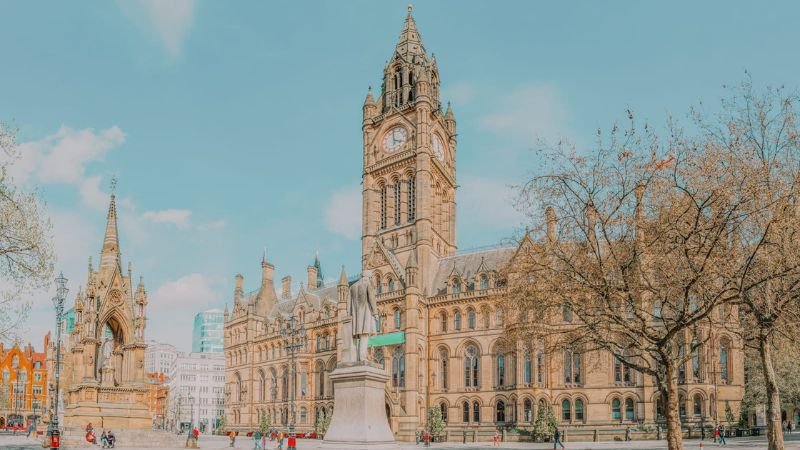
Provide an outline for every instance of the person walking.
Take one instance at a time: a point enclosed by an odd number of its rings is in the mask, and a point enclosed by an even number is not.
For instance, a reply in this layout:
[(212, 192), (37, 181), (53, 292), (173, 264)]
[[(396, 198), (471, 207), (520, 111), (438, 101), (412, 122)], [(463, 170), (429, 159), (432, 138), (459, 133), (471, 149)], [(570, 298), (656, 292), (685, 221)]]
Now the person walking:
[(630, 426), (627, 426), (625, 432), (625, 441), (631, 441), (631, 430)]
[(561, 445), (561, 448), (564, 449), (565, 447), (563, 443), (561, 441), (561, 433), (557, 426), (554, 432), (554, 445), (553, 449), (555, 450), (557, 447), (557, 445)]
[(256, 450), (261, 450), (261, 441), (262, 435), (260, 430), (256, 430), (254, 434), (253, 435), (254, 441), (254, 445), (253, 449)]
[(234, 447), (235, 445), (235, 439), (236, 435), (234, 431), (230, 431), (229, 434), (229, 438), (230, 442), (229, 445), (230, 447)]
[(722, 446), (726, 446), (727, 444), (725, 438), (725, 430), (724, 426), (722, 426), (718, 429), (719, 433), (719, 445)]
[(278, 434), (277, 438), (278, 442), (277, 448), (278, 450), (282, 450), (283, 448), (283, 433), (281, 430)]
[(263, 450), (266, 450), (266, 447), (267, 433), (263, 433), (262, 435), (262, 439), (261, 446)]
[(500, 436), (498, 431), (496, 429), (493, 438), (493, 445), (497, 447), (500, 443)]

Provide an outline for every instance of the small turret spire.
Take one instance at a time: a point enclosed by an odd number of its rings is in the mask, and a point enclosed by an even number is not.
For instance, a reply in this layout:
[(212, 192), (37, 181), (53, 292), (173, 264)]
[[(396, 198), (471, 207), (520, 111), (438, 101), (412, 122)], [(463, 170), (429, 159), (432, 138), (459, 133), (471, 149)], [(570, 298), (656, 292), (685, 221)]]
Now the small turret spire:
[(348, 285), (348, 281), (347, 276), (344, 265), (342, 265), (342, 269), (341, 270), (339, 284), (341, 286), (345, 285), (344, 286)]
[(107, 216), (107, 223), (101, 252), (100, 265), (100, 269), (111, 268), (120, 265), (120, 258), (118, 234), (116, 206), (115, 201), (115, 194), (112, 193)]
[(404, 23), (396, 48), (397, 53), (399, 54), (407, 60), (416, 55), (425, 55), (426, 52), (412, 14), (413, 7), (410, 3), (408, 6), (408, 14)]

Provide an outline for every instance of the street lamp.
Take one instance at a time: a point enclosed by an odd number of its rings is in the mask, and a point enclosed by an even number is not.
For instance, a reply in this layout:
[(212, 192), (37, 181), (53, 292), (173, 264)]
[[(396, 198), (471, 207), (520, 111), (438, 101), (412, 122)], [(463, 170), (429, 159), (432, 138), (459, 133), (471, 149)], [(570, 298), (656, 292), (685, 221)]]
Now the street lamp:
[(68, 281), (61, 272), (55, 280), (56, 284), (56, 296), (52, 299), (56, 312), (57, 339), (56, 343), (55, 376), (56, 380), (55, 387), (54, 406), (50, 423), (49, 435), (50, 435), (52, 449), (58, 449), (60, 442), (60, 434), (58, 418), (58, 405), (60, 374), (61, 336), (61, 332), (63, 316), (64, 304), (68, 290), (66, 283)]
[(296, 371), (295, 354), (302, 349), (302, 341), (305, 336), (305, 328), (303, 323), (299, 323), (293, 314), (288, 320), (285, 327), (281, 328), (281, 335), (289, 340), (285, 346), (290, 356), (291, 375), (290, 402), (290, 407), (291, 411), (289, 427), (289, 440), (287, 450), (296, 450), (296, 435), (295, 431), (296, 417), (296, 407), (295, 403), (296, 391)]
[(189, 448), (189, 443), (190, 439), (194, 439), (193, 433), (194, 427), (193, 428), (194, 414), (194, 397), (189, 395), (188, 399), (190, 408), (190, 426), (187, 432), (186, 447)]

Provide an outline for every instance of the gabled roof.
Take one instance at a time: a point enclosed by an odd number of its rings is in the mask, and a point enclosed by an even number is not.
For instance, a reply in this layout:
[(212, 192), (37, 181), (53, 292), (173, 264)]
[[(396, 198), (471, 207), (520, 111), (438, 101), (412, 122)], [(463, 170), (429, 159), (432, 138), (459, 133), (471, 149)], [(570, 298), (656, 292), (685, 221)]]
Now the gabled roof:
[(466, 253), (464, 254), (443, 258), (438, 261), (438, 268), (435, 276), (429, 282), (427, 289), (428, 295), (432, 296), (439, 295), (446, 293), (447, 283), (452, 274), (456, 274), (468, 282), (471, 282), (473, 277), (480, 272), (500, 271), (511, 259), (515, 253), (517, 247), (502, 247), (486, 250)]

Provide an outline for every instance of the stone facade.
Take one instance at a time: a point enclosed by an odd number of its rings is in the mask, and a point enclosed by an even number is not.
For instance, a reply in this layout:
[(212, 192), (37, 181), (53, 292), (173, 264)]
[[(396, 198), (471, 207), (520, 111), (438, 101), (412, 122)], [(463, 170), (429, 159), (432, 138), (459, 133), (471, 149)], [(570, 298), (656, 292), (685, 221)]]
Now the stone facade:
[[(451, 106), (442, 107), (437, 61), (426, 52), (410, 9), (397, 44), (384, 70), (381, 93), (375, 97), (370, 88), (363, 106), (363, 196), (362, 267), (374, 272), (379, 312), (379, 337), (386, 345), (373, 347), (371, 354), (391, 378), (385, 389), (385, 408), (397, 440), (411, 441), (424, 424), (426, 408), (440, 407), (447, 421), (447, 438), (489, 440), (495, 429), (531, 428), (540, 403), (551, 405), (561, 427), (571, 433), (643, 425), (655, 429), (659, 408), (652, 380), (615, 365), (611, 354), (546, 354), (506, 340), (500, 298), (506, 286), (500, 272), (513, 256), (516, 248), (498, 247), (459, 252), (456, 243), (456, 122)], [(242, 276), (237, 274), (232, 311), (225, 310), (226, 402), (226, 428), (243, 431), (256, 429), (262, 415), (268, 415), (272, 424), (287, 424), (290, 418), (290, 388), (295, 385), (297, 430), (313, 431), (319, 410), (333, 408), (329, 374), (336, 366), (340, 344), (336, 322), (345, 309), (345, 293), (351, 281), (343, 271), (338, 282), (326, 286), (318, 282), (319, 264), (308, 267), (308, 281), (292, 296), (288, 276), (282, 280), (281, 296), (274, 291), (274, 266), (263, 259), (261, 287), (245, 296)], [(715, 417), (724, 422), (728, 407), (736, 419), (743, 392), (743, 358), (739, 341), (722, 330), (713, 330), (712, 344), (682, 369), (682, 412), (686, 422), (711, 424)], [(292, 384), (286, 340), (281, 331), (292, 314), (305, 326), (306, 338), (297, 356), (296, 379)]]
[(131, 266), (129, 264), (127, 273), (123, 273), (118, 235), (115, 198), (112, 194), (107, 219), (99, 266), (95, 271), (90, 258), (86, 288), (78, 292), (74, 303), (75, 329), (66, 338), (70, 340), (68, 354), (63, 356), (69, 367), (68, 374), (63, 380), (65, 410), (64, 425), (68, 430), (81, 430), (91, 421), (95, 427), (131, 430), (150, 430), (153, 424), (146, 401), (147, 391), (144, 358), (147, 345), (144, 338), (146, 318), (147, 295), (141, 278), (134, 291)]

